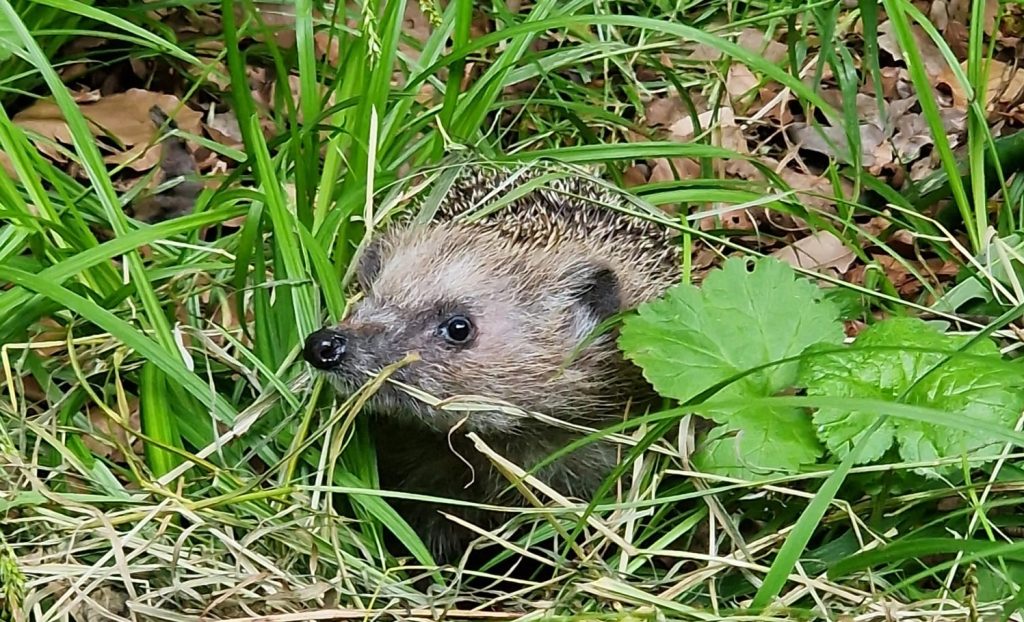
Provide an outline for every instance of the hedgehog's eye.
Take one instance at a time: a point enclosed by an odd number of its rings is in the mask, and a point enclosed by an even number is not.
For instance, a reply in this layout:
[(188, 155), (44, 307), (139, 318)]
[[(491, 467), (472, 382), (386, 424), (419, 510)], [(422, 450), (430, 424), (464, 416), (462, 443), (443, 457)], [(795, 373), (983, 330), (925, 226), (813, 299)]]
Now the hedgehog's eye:
[(463, 345), (469, 342), (474, 335), (474, 327), (471, 321), (465, 315), (454, 315), (443, 322), (438, 328), (439, 334), (449, 343), (455, 345)]

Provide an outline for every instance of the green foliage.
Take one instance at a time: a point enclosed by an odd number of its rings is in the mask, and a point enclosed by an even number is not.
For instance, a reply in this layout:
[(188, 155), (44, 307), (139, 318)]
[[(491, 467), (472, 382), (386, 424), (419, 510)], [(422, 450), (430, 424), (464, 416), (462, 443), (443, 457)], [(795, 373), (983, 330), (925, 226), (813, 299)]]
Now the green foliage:
[[(848, 351), (827, 353), (805, 359), (800, 379), (808, 394), (835, 397), (870, 398), (943, 409), (963, 417), (996, 423), (1011, 428), (1024, 408), (1024, 380), (1018, 367), (1003, 360), (994, 343), (989, 340), (971, 342), (970, 337), (946, 335), (917, 318), (893, 318), (870, 327), (860, 334)], [(991, 456), (998, 452), (998, 440), (980, 430), (972, 433), (907, 419), (886, 418), (862, 451), (859, 462), (871, 462), (880, 458), (896, 443), (904, 461), (918, 462), (959, 455)], [(819, 436), (834, 453), (843, 457), (874, 421), (886, 413), (821, 407), (814, 416)], [(935, 469), (923, 467), (915, 470), (923, 474), (933, 474)]]
[[(798, 278), (788, 265), (772, 259), (753, 263), (743, 259), (731, 259), (719, 270), (709, 274), (701, 289), (685, 283), (671, 289), (663, 299), (642, 306), (635, 317), (627, 319), (620, 341), (628, 356), (643, 368), (650, 383), (663, 395), (684, 402), (725, 381), (731, 381), (719, 390), (718, 397), (747, 398), (768, 397), (795, 384), (799, 367), (796, 360), (772, 364), (800, 354), (808, 345), (840, 342), (843, 334), (835, 306), (822, 300), (822, 291), (807, 280)], [(740, 477), (776, 470), (790, 472), (816, 459), (821, 452), (806, 414), (789, 407), (752, 407), (709, 414), (720, 426), (713, 430), (697, 456), (698, 464), (710, 470)]]
[[(891, 318), (866, 329), (849, 348), (836, 347), (844, 337), (836, 308), (811, 281), (798, 277), (789, 266), (770, 258), (757, 261), (731, 259), (707, 277), (701, 289), (684, 283), (670, 290), (663, 298), (641, 306), (636, 315), (626, 319), (620, 342), (627, 356), (639, 365), (652, 385), (664, 396), (684, 402), (714, 396), (716, 401), (751, 404), (710, 410), (705, 413), (719, 425), (706, 434), (695, 457), (696, 465), (709, 472), (749, 478), (795, 473), (821, 456), (821, 442), (838, 458), (845, 458), (854, 445), (861, 445), (855, 464), (879, 461), (894, 444), (905, 461), (932, 463), (951, 457), (993, 458), (1005, 438), (993, 435), (993, 429), (1012, 429), (1024, 406), (1024, 378), (1016, 365), (1004, 360), (991, 340), (943, 334), (923, 321), (909, 318)], [(864, 399), (940, 410), (979, 421), (978, 430), (953, 429), (939, 422), (886, 416), (884, 411), (846, 408), (833, 401), (810, 414), (807, 410), (762, 399), (804, 387), (809, 397)], [(914, 471), (925, 476), (957, 468), (947, 463), (943, 467), (919, 466)]]

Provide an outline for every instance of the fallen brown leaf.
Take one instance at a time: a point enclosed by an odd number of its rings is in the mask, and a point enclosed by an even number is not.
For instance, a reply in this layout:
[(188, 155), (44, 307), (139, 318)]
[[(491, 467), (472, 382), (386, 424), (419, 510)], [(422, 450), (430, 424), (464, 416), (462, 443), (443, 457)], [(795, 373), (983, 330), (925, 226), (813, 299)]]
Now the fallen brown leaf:
[[(773, 63), (778, 63), (785, 59), (788, 53), (788, 49), (784, 44), (771, 40), (766, 40), (763, 30), (752, 28), (747, 28), (740, 32), (736, 40), (737, 44), (749, 51), (763, 56)], [(699, 62), (714, 62), (722, 59), (723, 55), (720, 50), (712, 46), (704, 44), (698, 44), (692, 48), (691, 52), (687, 55), (688, 60)]]
[[(118, 446), (130, 449), (135, 455), (142, 452), (142, 444), (140, 439), (129, 431), (136, 431), (141, 429), (139, 406), (139, 400), (135, 397), (127, 397), (127, 421), (117, 422), (111, 421), (110, 415), (101, 408), (93, 403), (87, 402), (85, 408), (87, 417), (97, 431), (107, 438), (107, 442), (102, 442), (92, 435), (83, 435), (82, 440), (94, 455), (107, 458), (116, 463), (123, 463), (126, 457)], [(109, 441), (115, 441), (119, 445), (112, 445)]]
[(933, 138), (928, 124), (920, 114), (907, 114), (897, 119), (895, 126), (896, 131), (892, 138), (892, 142), (896, 157), (903, 162), (909, 162), (915, 160), (920, 156), (921, 150), (926, 146), (933, 145)]
[[(795, 191), (800, 202), (806, 207), (820, 210), (827, 213), (833, 213), (835, 209), (835, 190), (832, 183), (827, 179), (786, 168), (779, 172), (779, 176), (789, 187)], [(852, 186), (842, 186), (843, 196), (848, 198), (852, 190)]]
[[(880, 130), (885, 128), (885, 119), (896, 114), (889, 102), (883, 101), (881, 110), (878, 101), (874, 95), (865, 93), (857, 93), (855, 99), (856, 115), (861, 123), (877, 126)], [(824, 99), (838, 109), (845, 108), (842, 92), (837, 89), (823, 89), (821, 94)], [(911, 105), (917, 100), (911, 99)]]
[(666, 182), (687, 179), (695, 179), (701, 177), (700, 165), (692, 159), (688, 158), (673, 158), (671, 161), (666, 158), (658, 158), (654, 160), (654, 166), (650, 173), (649, 180), (650, 183)]
[[(871, 259), (876, 269), (881, 268), (883, 272), (895, 289), (903, 299), (911, 300), (917, 297), (924, 289), (924, 283), (917, 279), (907, 266), (912, 266), (921, 273), (927, 274), (929, 270), (921, 270), (922, 266), (919, 262), (905, 259), (901, 259), (885, 254), (872, 254)], [(862, 285), (868, 266), (861, 264), (850, 270), (846, 277), (849, 282)], [(935, 268), (942, 268), (936, 264)]]
[(929, 19), (934, 26), (941, 32), (945, 32), (949, 22), (948, 4), (948, 0), (932, 0), (929, 7), (928, 14)]
[[(911, 26), (912, 35), (916, 44), (917, 49), (924, 63), (924, 68), (930, 77), (935, 78), (943, 74), (944, 70), (948, 69), (948, 65), (939, 49), (923, 29), (915, 24)], [(878, 41), (879, 47), (890, 54), (898, 61), (906, 61), (903, 52), (893, 31), (894, 25), (890, 20), (879, 25), (878, 29), (879, 33)]]
[[(151, 121), (149, 111), (151, 107), (158, 106), (176, 121), (179, 127), (186, 132), (199, 134), (201, 114), (185, 106), (173, 95), (157, 93), (140, 89), (131, 89), (125, 92), (103, 97), (97, 100), (80, 104), (81, 111), (87, 120), (93, 136), (106, 138), (120, 144), (112, 146), (103, 140), (97, 141), (101, 149), (109, 153), (103, 159), (109, 164), (126, 164), (133, 170), (144, 171), (152, 168), (160, 161), (160, 148), (154, 145), (158, 130)], [(52, 100), (41, 100), (14, 116), (14, 123), (49, 140), (67, 144), (72, 142), (71, 134), (60, 110)], [(56, 161), (64, 160), (45, 140), (36, 140), (35, 145), (43, 152)]]
[(223, 113), (215, 113), (205, 125), (212, 139), (222, 144), (237, 148), (243, 147), (243, 140), (239, 124), (234, 111), (229, 110)]
[(948, 44), (955, 58), (965, 58), (968, 53), (969, 30), (966, 22), (957, 20), (949, 22), (948, 26), (944, 31), (944, 37)]
[(774, 40), (766, 40), (765, 34), (762, 30), (755, 28), (746, 28), (740, 34), (737, 40), (737, 44), (744, 48), (761, 56), (770, 62), (777, 64), (786, 59), (788, 54), (788, 49), (786, 45)]
[(821, 272), (832, 272), (841, 276), (847, 272), (855, 259), (856, 255), (842, 240), (830, 232), (826, 231), (818, 231), (772, 253), (774, 257), (795, 267)]
[(623, 183), (626, 188), (630, 188), (642, 185), (647, 183), (651, 171), (650, 167), (645, 164), (637, 164), (626, 169), (623, 174)]
[(730, 66), (726, 77), (725, 86), (732, 100), (732, 107), (745, 112), (757, 96), (756, 89), (760, 81), (749, 68), (739, 63), (735, 63)]
[(67, 328), (55, 320), (49, 317), (43, 317), (35, 323), (42, 329), (32, 338), (33, 343), (54, 342), (58, 342), (57, 345), (33, 348), (38, 355), (44, 357), (49, 357), (55, 354), (66, 350)]
[(712, 216), (706, 216), (700, 219), (698, 223), (699, 228), (704, 231), (712, 230), (719, 228), (726, 230), (752, 231), (756, 230), (754, 221), (749, 210), (742, 208), (734, 208), (723, 211)]
[(681, 99), (678, 95), (673, 94), (668, 96), (652, 98), (645, 106), (645, 117), (646, 123), (650, 126), (663, 126), (668, 127), (686, 115), (686, 111)]
[[(805, 123), (794, 123), (785, 129), (787, 136), (801, 149), (819, 153), (840, 160), (848, 162), (851, 156), (850, 147), (844, 128), (831, 126), (814, 127)], [(885, 140), (885, 135), (879, 127), (867, 123), (859, 125), (860, 143), (860, 164), (876, 174), (880, 168), (892, 162), (892, 149)]]
[[(1010, 106), (1020, 105), (1024, 100), (1024, 68), (1006, 63), (993, 59), (988, 63), (988, 76), (986, 94), (986, 100), (990, 110), (998, 110), (1003, 111)], [(962, 65), (966, 68), (966, 62)]]
[[(285, 3), (252, 2), (251, 7), (254, 11), (253, 17), (257, 17), (266, 29), (274, 38), (276, 45), (287, 49), (295, 46), (295, 10), (293, 5)], [(264, 41), (263, 29), (256, 28), (253, 38), (258, 41)], [(235, 10), (238, 20), (243, 18), (244, 5), (237, 5)]]
[(901, 67), (885, 67), (881, 69), (882, 93), (886, 101), (916, 97), (916, 92), (912, 84), (906, 69)]

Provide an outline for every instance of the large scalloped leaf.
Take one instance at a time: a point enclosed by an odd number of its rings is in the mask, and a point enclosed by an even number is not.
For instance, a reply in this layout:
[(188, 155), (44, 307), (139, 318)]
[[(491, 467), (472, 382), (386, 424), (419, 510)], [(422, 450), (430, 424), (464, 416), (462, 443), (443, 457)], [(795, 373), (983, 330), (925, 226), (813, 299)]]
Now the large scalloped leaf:
[[(803, 360), (800, 380), (809, 395), (871, 398), (929, 407), (1012, 428), (1024, 408), (1024, 376), (1020, 367), (1002, 359), (994, 343), (989, 340), (976, 342), (949, 360), (945, 359), (965, 346), (970, 337), (944, 334), (918, 319), (898, 318), (879, 323), (862, 332), (848, 351), (827, 353)], [(915, 462), (969, 454), (973, 456), (995, 456), (1002, 443), (985, 432), (969, 432), (923, 422), (892, 417), (885, 420), (861, 453), (860, 462), (879, 460), (895, 443), (903, 460)], [(822, 408), (813, 415), (818, 435), (838, 456), (845, 456), (872, 423), (885, 413), (829, 408)], [(933, 468), (919, 468), (918, 473), (935, 476)]]
[[(619, 343), (628, 357), (638, 364), (659, 394), (684, 401), (735, 375), (800, 353), (809, 346), (822, 343), (839, 344), (844, 336), (835, 305), (822, 301), (822, 290), (809, 281), (798, 276), (789, 265), (772, 259), (729, 259), (720, 270), (709, 273), (701, 289), (685, 283), (670, 289), (663, 298), (641, 305), (636, 315), (625, 319)], [(793, 472), (802, 464), (812, 462), (821, 453), (809, 418), (797, 408), (754, 408), (708, 413), (721, 427), (712, 431), (695, 459), (706, 470), (747, 478), (771, 472)], [(797, 378), (798, 362), (794, 361), (758, 370), (725, 387), (716, 396), (722, 398), (767, 397), (792, 386)]]
[(703, 471), (747, 479), (775, 474), (786, 474), (795, 472), (803, 465), (814, 463), (822, 452), (807, 414), (801, 409), (776, 407), (772, 408), (747, 408), (730, 414), (727, 424), (715, 427), (704, 437), (694, 457), (694, 464)]

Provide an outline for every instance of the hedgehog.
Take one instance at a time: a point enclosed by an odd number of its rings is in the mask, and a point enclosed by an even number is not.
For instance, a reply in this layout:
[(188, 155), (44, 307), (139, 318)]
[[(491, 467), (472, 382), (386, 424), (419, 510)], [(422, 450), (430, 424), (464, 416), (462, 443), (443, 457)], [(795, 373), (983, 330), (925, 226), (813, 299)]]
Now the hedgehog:
[[(304, 341), (304, 360), (327, 375), (341, 394), (351, 394), (384, 368), (415, 352), (416, 358), (395, 370), (367, 403), (382, 489), (490, 505), (523, 505), (523, 497), (466, 436), (471, 432), (502, 456), (527, 471), (580, 436), (579, 429), (600, 429), (657, 398), (637, 367), (623, 358), (615, 341), (614, 317), (662, 293), (679, 279), (679, 248), (669, 228), (624, 210), (624, 194), (565, 166), (555, 168), (472, 165), (463, 168), (427, 222), (399, 222), (375, 236), (356, 262), (355, 276), (363, 295), (340, 324), (316, 331)], [(394, 505), (441, 563), (453, 561), (465, 551), (475, 534), (440, 514), (444, 511), (488, 530), (501, 525), (500, 513), (458, 505), (402, 500)], [(616, 463), (618, 450), (611, 442), (584, 444), (532, 473), (543, 482), (569, 498), (590, 499)], [(420, 398), (408, 386), (441, 400), (471, 395), (494, 400), (494, 409), (454, 410)], [(503, 205), (484, 214), (478, 208), (498, 197)]]

